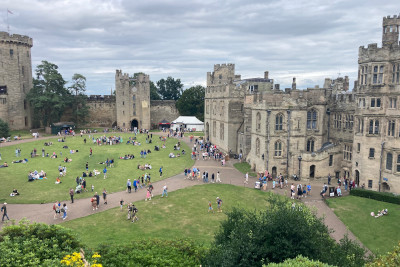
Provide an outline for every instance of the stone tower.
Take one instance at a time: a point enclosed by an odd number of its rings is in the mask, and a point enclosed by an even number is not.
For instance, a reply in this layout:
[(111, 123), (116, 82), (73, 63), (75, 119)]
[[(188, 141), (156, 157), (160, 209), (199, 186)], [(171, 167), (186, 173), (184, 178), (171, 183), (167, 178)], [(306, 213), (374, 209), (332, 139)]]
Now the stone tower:
[(15, 34), (11, 35), (6, 32), (0, 32), (0, 114), (0, 118), (8, 123), (11, 129), (24, 129), (31, 128), (32, 124), (30, 107), (25, 99), (27, 94), (32, 87), (32, 77), (31, 48), (33, 44), (31, 37)]
[(395, 15), (392, 17), (388, 16), (383, 18), (382, 42), (383, 46), (390, 46), (394, 44), (398, 44), (399, 37), (399, 33), (400, 27), (399, 29), (400, 21), (400, 16)]
[(150, 84), (149, 75), (142, 73), (137, 74), (134, 78), (130, 77), (128, 73), (122, 73), (122, 70), (117, 70), (115, 78), (116, 98), (117, 120), (117, 125), (122, 128), (132, 129), (136, 127), (139, 129), (150, 129)]

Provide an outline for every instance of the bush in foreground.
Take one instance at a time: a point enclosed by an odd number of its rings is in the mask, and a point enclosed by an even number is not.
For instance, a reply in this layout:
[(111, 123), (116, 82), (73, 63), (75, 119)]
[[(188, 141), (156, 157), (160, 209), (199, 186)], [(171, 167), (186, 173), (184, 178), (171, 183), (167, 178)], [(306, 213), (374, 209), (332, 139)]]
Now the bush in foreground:
[(98, 262), (105, 266), (156, 266), (199, 266), (201, 257), (204, 253), (205, 249), (201, 246), (196, 245), (192, 242), (184, 240), (173, 240), (175, 241), (152, 239), (154, 240), (143, 240), (133, 241), (129, 244), (111, 245), (100, 245), (99, 252), (101, 256)]
[(302, 255), (310, 259), (333, 265), (344, 266), (361, 266), (365, 263), (364, 254), (364, 249), (349, 239), (345, 238), (338, 245), (329, 235), (329, 231), (323, 221), (302, 204), (293, 205), (286, 199), (276, 195), (270, 195), (269, 204), (262, 212), (250, 212), (238, 209), (234, 209), (228, 213), (228, 219), (222, 223), (221, 227), (209, 252), (203, 260), (204, 266), (259, 266), (273, 262), (278, 263)]
[(67, 254), (80, 249), (81, 245), (71, 231), (59, 225), (50, 225), (39, 223), (35, 223), (31, 224), (27, 221), (21, 221), (18, 225), (6, 226), (0, 233), (0, 266), (60, 266), (60, 259), (64, 257)]

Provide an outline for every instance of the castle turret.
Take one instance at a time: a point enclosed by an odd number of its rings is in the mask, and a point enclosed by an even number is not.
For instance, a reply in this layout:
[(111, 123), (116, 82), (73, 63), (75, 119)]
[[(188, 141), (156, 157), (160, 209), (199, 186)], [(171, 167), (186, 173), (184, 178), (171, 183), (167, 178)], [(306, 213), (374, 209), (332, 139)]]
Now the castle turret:
[(399, 28), (400, 22), (400, 16), (395, 15), (392, 17), (388, 16), (383, 18), (383, 24), (382, 45), (385, 46), (390, 46), (394, 44), (398, 44), (399, 40), (399, 34), (400, 26)]
[(31, 37), (15, 34), (11, 35), (6, 32), (0, 32), (0, 54), (2, 55), (0, 58), (0, 118), (8, 123), (11, 129), (19, 129), (30, 128), (32, 127), (31, 110), (25, 98), (27, 94), (32, 87), (32, 77), (31, 48), (33, 44)]

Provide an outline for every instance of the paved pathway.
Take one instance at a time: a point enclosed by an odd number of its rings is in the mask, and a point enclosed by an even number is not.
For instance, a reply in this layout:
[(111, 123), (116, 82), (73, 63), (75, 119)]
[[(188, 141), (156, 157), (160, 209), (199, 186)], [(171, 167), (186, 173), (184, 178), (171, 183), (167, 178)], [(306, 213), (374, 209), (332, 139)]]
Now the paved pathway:
[[(321, 181), (311, 182), (312, 190), (312, 195), (301, 201), (311, 208), (315, 207), (317, 211), (317, 215), (324, 218), (324, 222), (329, 228), (335, 230), (330, 234), (337, 242), (347, 233), (350, 239), (355, 240), (361, 244), (354, 235), (347, 228), (343, 223), (325, 203), (318, 194), (322, 188), (323, 184)], [(107, 195), (109, 205), (100, 205), (99, 210), (93, 212), (91, 207), (90, 198), (75, 200), (75, 204), (67, 203), (68, 208), (68, 216), (67, 220), (70, 220), (86, 216), (119, 206), (119, 201), (122, 197), (126, 203), (139, 201), (144, 199), (146, 194), (146, 189), (141, 189), (136, 192), (128, 193), (124, 191)], [(53, 203), (45, 204), (8, 204), (8, 214), (10, 218), (17, 221), (26, 218), (32, 221), (50, 224), (61, 223), (61, 219), (53, 219), (54, 212), (52, 209)], [(235, 169), (233, 165), (237, 160), (230, 160), (226, 162), (226, 166), (221, 166), (220, 161), (208, 160), (204, 161), (201, 159), (195, 162), (194, 166), (203, 171), (207, 170), (209, 174), (220, 171), (222, 183), (253, 188), (257, 178), (249, 177), (249, 183), (244, 185), (244, 175)], [(203, 182), (186, 180), (183, 173), (164, 180), (152, 183), (154, 187), (153, 196), (161, 195), (164, 184), (168, 184), (168, 191), (170, 192), (202, 183)], [(284, 195), (289, 196), (290, 188), (278, 189), (280, 188), (272, 189), (270, 188), (266, 191), (272, 191)], [(4, 146), (33, 141), (38, 139), (28, 139), (1, 144)], [(191, 147), (188, 136), (182, 139)], [(4, 224), (0, 224), (0, 229)], [(38, 138), (42, 140), (47, 138)], [(291, 179), (288, 184), (291, 184)], [(271, 182), (268, 186), (271, 187)]]

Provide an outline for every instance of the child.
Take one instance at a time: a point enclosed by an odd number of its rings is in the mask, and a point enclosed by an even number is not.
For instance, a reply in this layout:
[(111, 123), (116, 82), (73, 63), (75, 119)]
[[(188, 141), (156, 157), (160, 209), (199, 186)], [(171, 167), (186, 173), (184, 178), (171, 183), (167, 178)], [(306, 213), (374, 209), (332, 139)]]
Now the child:
[(276, 183), (274, 179), (272, 185), (273, 183), (273, 189), (275, 189), (275, 183)]
[(121, 197), (120, 202), (120, 208), (121, 212), (122, 212), (124, 201)]
[(307, 186), (307, 195), (311, 196), (310, 195), (311, 191), (311, 186), (309, 183)]
[(94, 190), (94, 185), (92, 183), (91, 188), (92, 193)]
[(211, 200), (210, 202), (209, 200), (208, 207), (209, 205), (208, 212), (212, 211), (210, 212), (214, 213), (212, 206)]
[(145, 201), (150, 200), (151, 200), (151, 194), (148, 188), (147, 191)]

